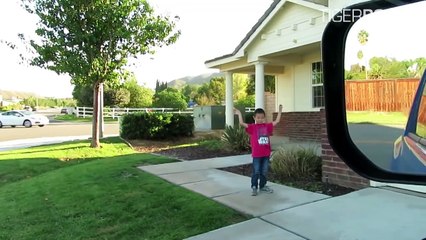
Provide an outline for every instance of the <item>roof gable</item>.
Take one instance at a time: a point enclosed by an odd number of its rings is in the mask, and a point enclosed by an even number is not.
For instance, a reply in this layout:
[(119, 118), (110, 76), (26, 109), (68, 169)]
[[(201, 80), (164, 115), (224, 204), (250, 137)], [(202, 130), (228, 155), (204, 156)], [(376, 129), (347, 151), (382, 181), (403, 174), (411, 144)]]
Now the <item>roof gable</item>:
[(205, 64), (212, 64), (217, 61), (224, 60), (227, 58), (236, 57), (244, 57), (244, 51), (247, 47), (247, 46), (251, 44), (265, 27), (271, 19), (273, 19), (275, 15), (279, 12), (280, 8), (283, 7), (286, 2), (290, 2), (310, 8), (312, 8), (321, 11), (325, 11), (329, 8), (321, 2), (325, 2), (321, 0), (274, 0), (274, 1), (258, 21), (245, 36), (240, 43), (231, 54), (224, 55), (210, 60), (206, 60)]

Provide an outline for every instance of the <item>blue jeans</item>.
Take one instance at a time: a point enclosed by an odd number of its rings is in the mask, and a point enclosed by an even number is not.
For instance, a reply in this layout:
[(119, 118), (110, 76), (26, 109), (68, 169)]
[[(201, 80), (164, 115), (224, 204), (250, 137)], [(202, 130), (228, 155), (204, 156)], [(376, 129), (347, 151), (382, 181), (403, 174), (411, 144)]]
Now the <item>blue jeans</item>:
[[(257, 157), (253, 158), (252, 166), (252, 170), (251, 187), (252, 187), (258, 188), (258, 184), (260, 188), (262, 188), (266, 185), (267, 179), (266, 177), (268, 172), (269, 162), (269, 156), (267, 157)], [(260, 178), (260, 183), (259, 181)]]

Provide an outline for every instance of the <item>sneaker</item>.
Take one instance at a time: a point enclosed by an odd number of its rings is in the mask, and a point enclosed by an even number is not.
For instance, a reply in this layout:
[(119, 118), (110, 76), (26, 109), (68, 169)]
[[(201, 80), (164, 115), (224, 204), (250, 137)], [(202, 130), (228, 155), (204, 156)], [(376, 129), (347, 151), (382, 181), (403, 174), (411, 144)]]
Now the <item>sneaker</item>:
[(252, 196), (256, 196), (258, 194), (257, 189), (256, 187), (252, 187)]
[(269, 193), (273, 193), (273, 189), (272, 189), (267, 186), (262, 187), (264, 188), (260, 188), (261, 193), (262, 192)]

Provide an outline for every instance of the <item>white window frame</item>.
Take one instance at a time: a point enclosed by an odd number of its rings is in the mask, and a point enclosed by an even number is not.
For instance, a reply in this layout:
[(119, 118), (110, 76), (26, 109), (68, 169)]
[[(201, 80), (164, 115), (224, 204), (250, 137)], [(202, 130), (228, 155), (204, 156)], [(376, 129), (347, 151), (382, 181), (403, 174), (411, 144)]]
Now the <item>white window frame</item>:
[[(311, 79), (310, 77), (311, 84), (311, 88), (312, 106), (313, 108), (318, 109), (324, 107), (325, 100), (324, 99), (324, 95), (321, 97), (323, 97), (322, 104), (321, 106), (315, 106), (315, 99), (316, 99), (314, 95), (315, 91), (314, 90), (315, 87), (323, 87), (323, 72), (322, 63), (321, 61), (311, 62)], [(321, 83), (314, 83), (313, 79), (314, 77), (314, 71), (313, 73), (314, 64), (318, 64), (319, 63), (321, 67), (320, 75), (321, 77)]]

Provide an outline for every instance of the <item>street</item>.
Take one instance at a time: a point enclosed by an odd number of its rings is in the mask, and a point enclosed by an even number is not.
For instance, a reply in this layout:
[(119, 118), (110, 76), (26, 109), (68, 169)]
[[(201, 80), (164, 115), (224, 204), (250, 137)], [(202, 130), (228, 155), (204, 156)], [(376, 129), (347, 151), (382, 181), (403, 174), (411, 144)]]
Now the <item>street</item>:
[(393, 145), (395, 140), (401, 135), (403, 131), (403, 127), (396, 127), (386, 126), (371, 124), (350, 124), (348, 128), (349, 128), (349, 132), (352, 139), (355, 144), (364, 154), (378, 166), (384, 169), (389, 170), (390, 166), (390, 162), (393, 157)]
[[(397, 137), (401, 135), (404, 127), (393, 127), (370, 124), (349, 124), (349, 132), (353, 141), (365, 155), (371, 159), (377, 165), (385, 169), (389, 169), (389, 165), (392, 158), (393, 150), (393, 144)], [(56, 137), (83, 136), (90, 136), (92, 133), (92, 126), (91, 122), (83, 123), (57, 122), (53, 120), (52, 123), (42, 127), (34, 126), (30, 128), (26, 128), (21, 126), (13, 128), (9, 127), (0, 128), (0, 142), (16, 140), (39, 138)], [(104, 128), (104, 135), (119, 135), (119, 123), (105, 123)]]
[[(55, 123), (49, 124), (43, 127), (34, 126), (30, 128), (26, 128), (21, 126), (18, 126), (14, 128), (10, 127), (6, 127), (0, 128), (0, 142), (5, 141), (24, 139), (51, 137), (73, 136), (88, 135), (92, 135), (92, 126), (91, 121), (87, 123)], [(104, 135), (119, 135), (119, 123), (105, 123), (104, 128)]]

